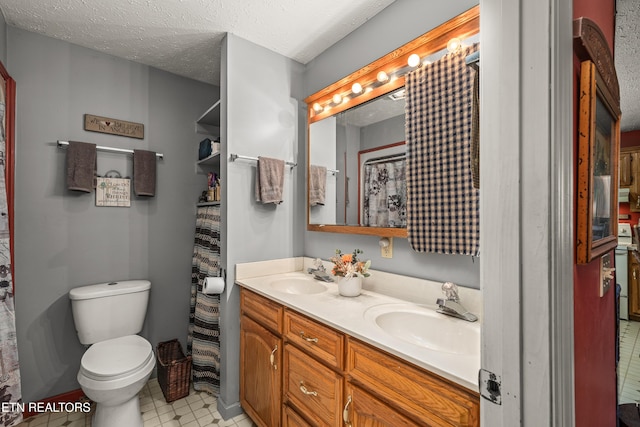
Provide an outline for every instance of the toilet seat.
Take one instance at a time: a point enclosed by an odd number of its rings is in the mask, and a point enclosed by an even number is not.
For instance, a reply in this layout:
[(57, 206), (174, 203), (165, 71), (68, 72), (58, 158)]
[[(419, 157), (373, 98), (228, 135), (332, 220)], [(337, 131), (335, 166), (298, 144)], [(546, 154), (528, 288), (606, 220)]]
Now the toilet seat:
[(137, 335), (130, 335), (96, 343), (91, 346), (82, 357), (79, 375), (95, 381), (112, 381), (124, 378), (140, 370), (149, 364), (154, 357), (151, 345), (147, 340)]

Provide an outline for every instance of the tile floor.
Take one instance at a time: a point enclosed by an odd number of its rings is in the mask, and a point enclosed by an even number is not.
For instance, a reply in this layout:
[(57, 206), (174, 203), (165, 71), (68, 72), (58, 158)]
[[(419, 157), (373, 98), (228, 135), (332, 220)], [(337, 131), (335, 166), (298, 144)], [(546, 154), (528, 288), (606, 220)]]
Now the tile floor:
[[(244, 414), (225, 421), (216, 410), (216, 400), (207, 393), (192, 391), (189, 396), (167, 404), (159, 385), (156, 379), (151, 379), (140, 393), (140, 403), (145, 427), (255, 427), (252, 421)], [(77, 413), (60, 413), (42, 414), (29, 418), (17, 427), (91, 427), (91, 413), (75, 412)]]
[(620, 358), (618, 366), (618, 391), (620, 404), (629, 403), (636, 403), (640, 402), (640, 322), (620, 320)]

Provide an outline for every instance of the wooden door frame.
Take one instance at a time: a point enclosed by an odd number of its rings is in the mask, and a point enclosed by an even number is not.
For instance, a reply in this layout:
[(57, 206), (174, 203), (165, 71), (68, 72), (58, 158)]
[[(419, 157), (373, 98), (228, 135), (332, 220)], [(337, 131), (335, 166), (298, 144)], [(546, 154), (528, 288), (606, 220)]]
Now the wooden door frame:
[(5, 133), (5, 179), (9, 227), (10, 235), (10, 250), (11, 262), (12, 284), (14, 293), (15, 293), (14, 242), (14, 217), (15, 165), (15, 111), (16, 83), (14, 79), (10, 76), (2, 62), (0, 62), (0, 74), (5, 82), (5, 122), (6, 126)]

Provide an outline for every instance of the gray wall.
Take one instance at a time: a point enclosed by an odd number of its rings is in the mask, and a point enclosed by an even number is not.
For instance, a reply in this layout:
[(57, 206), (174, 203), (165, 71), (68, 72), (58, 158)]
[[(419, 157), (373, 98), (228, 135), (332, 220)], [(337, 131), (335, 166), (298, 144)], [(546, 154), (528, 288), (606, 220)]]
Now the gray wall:
[[(24, 401), (33, 401), (79, 388), (76, 378), (84, 348), (78, 343), (67, 294), (72, 287), (105, 281), (147, 278), (152, 281), (151, 301), (143, 334), (154, 346), (160, 341), (178, 337), (185, 345), (187, 329), (196, 197), (206, 185), (206, 177), (196, 174), (197, 143), (203, 136), (195, 134), (194, 120), (219, 97), (218, 88), (70, 44), (11, 27), (8, 31), (8, 70), (17, 83), (15, 220), (16, 318)], [(158, 162), (156, 198), (142, 199), (132, 197), (131, 208), (95, 207), (95, 195), (70, 192), (65, 189), (65, 152), (52, 143), (58, 139), (86, 141), (113, 147), (148, 149), (164, 153), (165, 159)], [(144, 123), (145, 139), (140, 140), (83, 131), (83, 113), (89, 113)], [(113, 168), (132, 176), (131, 156), (98, 152), (98, 174)]]
[(4, 18), (4, 14), (0, 13), (0, 60), (4, 65), (6, 69), (7, 66), (7, 35), (8, 27)]
[(297, 256), (303, 255), (303, 232), (305, 225), (304, 199), (306, 151), (300, 148), (299, 140), (305, 138), (304, 111), (299, 104), (302, 94), (302, 65), (229, 33), (224, 40), (221, 85), (223, 89), (221, 98), (222, 158), (227, 159), (230, 153), (254, 157), (263, 156), (298, 162), (299, 166), (292, 169), (285, 167), (284, 190), (284, 202), (279, 205), (264, 205), (256, 202), (254, 196), (255, 162), (240, 160), (228, 163), (223, 160), (222, 175), (226, 182), (226, 193), (223, 198), (222, 215), (224, 225), (223, 244), (223, 259), (228, 269), (227, 288), (221, 306), (221, 392), (217, 408), (225, 418), (239, 413), (239, 304), (238, 289), (233, 283), (235, 279), (234, 265), (239, 263)]
[[(457, 0), (453, 2), (426, 2), (422, 0), (398, 0), (392, 4), (355, 31), (327, 50), (308, 64), (304, 76), (306, 97), (335, 82), (451, 18), (478, 4), (478, 0)], [(338, 248), (348, 252), (356, 248), (362, 249), (366, 258), (372, 260), (373, 268), (380, 270), (439, 281), (449, 280), (468, 287), (479, 288), (479, 262), (472, 257), (451, 255), (417, 253), (410, 248), (407, 239), (394, 239), (394, 255), (392, 259), (381, 258), (378, 238), (369, 236), (358, 236), (306, 231), (304, 252), (306, 256), (328, 258)]]

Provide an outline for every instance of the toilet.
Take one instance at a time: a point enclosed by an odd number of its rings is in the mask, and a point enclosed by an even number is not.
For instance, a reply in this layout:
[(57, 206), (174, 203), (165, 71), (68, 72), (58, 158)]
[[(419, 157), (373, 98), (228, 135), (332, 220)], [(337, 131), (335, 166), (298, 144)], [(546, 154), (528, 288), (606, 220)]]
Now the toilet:
[(84, 286), (72, 289), (69, 293), (75, 327), (81, 344), (90, 346), (83, 355), (77, 379), (85, 395), (97, 404), (91, 423), (93, 427), (143, 427), (138, 394), (148, 380), (155, 366), (155, 359), (151, 344), (145, 339), (137, 334), (141, 331), (145, 319), (151, 284), (146, 280), (132, 280)]

